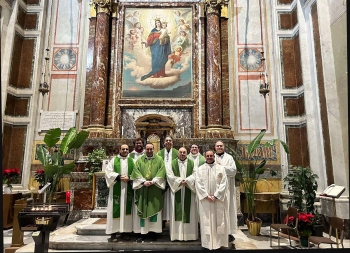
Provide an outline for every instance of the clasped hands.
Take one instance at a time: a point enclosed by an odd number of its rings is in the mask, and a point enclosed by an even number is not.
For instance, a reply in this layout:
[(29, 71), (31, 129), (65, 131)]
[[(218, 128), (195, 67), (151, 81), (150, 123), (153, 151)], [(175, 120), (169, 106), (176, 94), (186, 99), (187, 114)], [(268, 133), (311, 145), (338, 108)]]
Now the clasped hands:
[(152, 185), (155, 183), (151, 181), (145, 181), (143, 185), (147, 187)]
[(121, 175), (120, 178), (120, 180), (126, 183), (129, 181), (129, 177), (126, 175)]
[(215, 202), (216, 200), (216, 199), (212, 194), (211, 196), (209, 195), (205, 198), (210, 202)]

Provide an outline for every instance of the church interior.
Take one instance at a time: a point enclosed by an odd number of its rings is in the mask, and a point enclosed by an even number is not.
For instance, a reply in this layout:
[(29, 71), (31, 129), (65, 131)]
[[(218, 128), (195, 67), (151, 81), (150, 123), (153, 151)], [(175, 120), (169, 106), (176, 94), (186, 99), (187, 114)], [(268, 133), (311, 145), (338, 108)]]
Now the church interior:
[[(269, 147), (261, 147), (255, 157), (259, 161), (266, 160), (268, 166), (277, 172), (277, 176), (263, 175), (264, 180), (257, 182), (257, 193), (266, 196), (275, 196), (276, 204), (260, 207), (264, 221), (278, 220), (287, 212), (290, 196), (284, 179), (294, 166), (309, 167), (316, 174), (318, 187), (315, 208), (328, 219), (335, 212), (346, 224), (346, 238), (349, 238), (348, 86), (347, 73), (347, 0), (337, 0), (106, 0), (0, 0), (1, 26), (1, 97), (2, 119), (2, 169), (19, 168), (22, 175), (12, 185), (12, 193), (2, 195), (4, 205), (13, 211), (14, 200), (25, 197), (32, 198), (36, 201), (43, 201), (43, 194), (38, 193), (39, 186), (34, 174), (43, 167), (38, 158), (37, 147), (45, 145), (44, 138), (49, 129), (60, 128), (63, 136), (71, 127), (89, 132), (88, 137), (80, 148), (65, 155), (65, 163), (75, 162), (74, 170), (61, 178), (57, 188), (56, 201), (64, 201), (69, 191), (70, 211), (68, 221), (72, 223), (81, 219), (105, 217), (106, 195), (103, 172), (96, 172), (91, 183), (86, 171), (87, 155), (98, 148), (103, 148), (108, 158), (118, 155), (120, 144), (128, 144), (132, 151), (136, 137), (153, 143), (156, 151), (163, 149), (165, 136), (170, 135), (174, 140), (174, 148), (188, 147), (195, 142), (202, 153), (214, 148), (215, 141), (222, 140), (228, 152), (232, 149), (239, 154), (243, 162), (248, 163), (247, 150), (249, 144), (262, 129), (266, 130), (262, 143), (272, 139), (282, 140), (288, 145), (289, 155), (278, 142)], [(320, 195), (331, 184), (345, 187), (343, 194), (335, 199)], [(154, 30), (161, 23), (166, 24), (158, 46), (150, 45), (149, 40)], [(244, 224), (240, 198), (242, 189), (237, 181), (237, 211), (240, 223)], [(12, 227), (12, 221), (5, 221), (4, 226)]]

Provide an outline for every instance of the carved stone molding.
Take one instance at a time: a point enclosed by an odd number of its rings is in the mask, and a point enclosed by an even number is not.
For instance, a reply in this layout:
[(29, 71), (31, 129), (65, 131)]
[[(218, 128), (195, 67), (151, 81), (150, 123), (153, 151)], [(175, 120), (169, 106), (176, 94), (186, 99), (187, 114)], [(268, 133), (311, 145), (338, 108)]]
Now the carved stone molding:
[(101, 12), (109, 14), (112, 12), (112, 4), (113, 6), (112, 0), (93, 0), (93, 4), (95, 8), (97, 13), (101, 13)]
[(227, 8), (229, 1), (230, 0), (206, 0), (206, 14), (215, 14), (219, 15), (222, 13), (224, 16), (225, 18), (227, 15)]

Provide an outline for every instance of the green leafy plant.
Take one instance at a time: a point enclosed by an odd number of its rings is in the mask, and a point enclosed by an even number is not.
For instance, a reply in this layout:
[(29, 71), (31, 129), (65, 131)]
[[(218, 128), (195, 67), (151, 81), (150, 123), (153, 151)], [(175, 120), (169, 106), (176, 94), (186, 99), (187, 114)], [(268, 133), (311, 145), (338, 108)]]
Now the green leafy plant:
[(261, 144), (261, 141), (265, 134), (266, 130), (264, 128), (249, 144), (247, 148), (248, 162), (244, 164), (242, 157), (238, 154), (234, 150), (230, 148), (232, 152), (230, 152), (233, 156), (237, 168), (236, 179), (242, 184), (243, 190), (245, 194), (245, 198), (248, 216), (248, 220), (253, 221), (257, 221), (256, 217), (254, 195), (256, 191), (256, 185), (259, 180), (266, 180), (260, 177), (265, 171), (269, 171), (272, 177), (278, 175), (275, 171), (269, 168), (264, 168), (267, 162), (265, 158), (260, 162), (258, 162), (260, 155), (261, 147), (270, 147), (274, 145), (278, 142), (280, 142), (286, 153), (289, 154), (289, 150), (286, 143), (278, 139), (273, 139), (268, 141), (264, 144)]
[(291, 197), (291, 202), (289, 205), (296, 207), (300, 211), (308, 213), (314, 213), (315, 207), (314, 209), (314, 204), (316, 196), (316, 193), (318, 186), (316, 179), (319, 178), (317, 174), (313, 173), (310, 167), (290, 166), (292, 168), (283, 181), (288, 183), (288, 187), (287, 185), (289, 193)]
[(89, 181), (90, 183), (92, 180), (93, 176), (95, 172), (98, 172), (102, 170), (102, 166), (103, 159), (107, 159), (108, 157), (106, 154), (105, 150), (102, 148), (96, 148), (98, 149), (94, 149), (92, 153), (88, 153), (88, 157), (87, 158), (88, 162), (87, 162), (85, 171), (88, 171)]
[(45, 146), (41, 145), (37, 147), (37, 152), (38, 158), (44, 167), (45, 175), (45, 182), (47, 184), (48, 178), (52, 178), (52, 181), (48, 197), (49, 202), (53, 201), (52, 200), (58, 183), (63, 174), (67, 174), (71, 173), (75, 166), (75, 161), (68, 164), (64, 164), (64, 156), (68, 154), (72, 150), (78, 149), (84, 142), (90, 133), (86, 131), (81, 131), (78, 133), (76, 127), (71, 127), (61, 141), (59, 148), (58, 149), (57, 144), (60, 140), (61, 136), (61, 128), (56, 128), (48, 130), (44, 137), (44, 141), (47, 146), (47, 149)]

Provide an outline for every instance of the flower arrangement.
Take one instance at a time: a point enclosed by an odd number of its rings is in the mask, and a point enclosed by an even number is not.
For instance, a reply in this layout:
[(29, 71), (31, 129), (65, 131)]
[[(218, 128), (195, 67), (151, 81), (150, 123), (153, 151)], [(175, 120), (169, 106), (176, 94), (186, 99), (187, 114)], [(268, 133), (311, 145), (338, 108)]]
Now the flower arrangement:
[(7, 187), (12, 188), (12, 184), (15, 183), (19, 183), (20, 175), (21, 177), (21, 172), (19, 168), (7, 168), (2, 171), (3, 184), (9, 186)]
[[(313, 227), (314, 216), (315, 215), (311, 213), (299, 212), (298, 215), (298, 228), (299, 236), (302, 237), (307, 237), (311, 236)], [(289, 216), (287, 225), (294, 227), (295, 225), (295, 221), (294, 217), (290, 217)], [(286, 223), (286, 219), (285, 217), (285, 221)]]
[(39, 186), (44, 186), (45, 182), (45, 171), (42, 169), (38, 169), (35, 173), (34, 177), (35, 181), (37, 181), (39, 184)]

